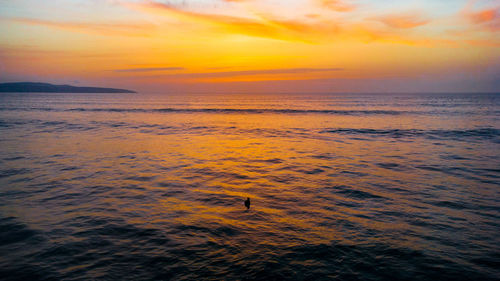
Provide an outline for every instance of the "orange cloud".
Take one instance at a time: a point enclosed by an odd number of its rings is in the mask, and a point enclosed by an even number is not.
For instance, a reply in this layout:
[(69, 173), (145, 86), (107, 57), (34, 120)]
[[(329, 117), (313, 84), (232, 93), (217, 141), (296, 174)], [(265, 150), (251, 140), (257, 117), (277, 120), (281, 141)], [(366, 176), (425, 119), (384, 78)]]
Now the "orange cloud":
[[(131, 9), (166, 18), (177, 20), (184, 24), (188, 23), (195, 24), (199, 27), (213, 29), (227, 35), (236, 34), (269, 39), (314, 44), (344, 40), (360, 41), (365, 43), (376, 42), (382, 42), (391, 44), (420, 45), (430, 47), (436, 45), (449, 45), (451, 41), (431, 38), (419, 38), (407, 33), (403, 34), (395, 30), (389, 30), (375, 27), (365, 23), (357, 23), (348, 20), (342, 21), (320, 17), (310, 17), (303, 20), (285, 20), (263, 13), (253, 12), (247, 17), (239, 17), (216, 14), (212, 14), (189, 11), (172, 5), (153, 1), (138, 3), (130, 3), (123, 4)], [(415, 13), (409, 13), (400, 15), (390, 15), (374, 19), (394, 29), (408, 29), (427, 24), (430, 21)], [(338, 1), (320, 1), (325, 5), (332, 5), (340, 8), (346, 3)], [(341, 8), (344, 12), (348, 9)]]
[(156, 2), (149, 2), (145, 3), (135, 4), (132, 3), (126, 4), (128, 7), (149, 13), (185, 21), (193, 22), (218, 28), (228, 33), (241, 34), (249, 36), (289, 41), (296, 41), (312, 43), (311, 38), (314, 38), (318, 31), (324, 28), (317, 25), (304, 23), (297, 21), (285, 21), (267, 18), (261, 16), (258, 18), (246, 18), (212, 14), (197, 13), (176, 8), (170, 5)]
[(51, 27), (66, 30), (97, 34), (109, 36), (115, 35), (122, 36), (151, 36), (155, 26), (150, 24), (146, 24), (138, 23), (134, 24), (114, 23), (93, 23), (52, 21), (39, 19), (25, 18), (8, 18), (4, 20), (30, 25), (35, 25)]
[(463, 17), (471, 23), (475, 25), (483, 28), (488, 31), (495, 32), (500, 31), (500, 7), (489, 8), (481, 10), (473, 10), (473, 2), (469, 2), (464, 8), (461, 13)]
[(479, 40), (475, 39), (477, 40), (465, 40), (465, 42), (469, 44), (474, 46), (491, 47), (499, 48), (500, 46), (500, 40)]
[(182, 73), (155, 75), (141, 76), (138, 78), (156, 78), (164, 81), (201, 82), (241, 81), (253, 81), (276, 80), (290, 79), (294, 80), (299, 78), (304, 79), (311, 79), (316, 78), (322, 73), (328, 77), (337, 72), (345, 70), (342, 68), (280, 68), (276, 69), (264, 69), (250, 70), (228, 71), (206, 72)]
[(153, 72), (170, 71), (183, 70), (186, 68), (180, 67), (147, 67), (143, 68), (137, 68), (117, 69), (113, 71), (115, 72)]
[[(366, 42), (378, 41), (402, 44), (417, 45), (425, 41), (406, 39), (396, 34), (374, 29), (362, 24), (345, 23), (341, 24), (330, 20), (308, 23), (297, 21), (283, 20), (267, 16), (261, 13), (253, 13), (259, 18), (246, 18), (236, 17), (214, 14), (207, 14), (188, 11), (174, 7), (170, 5), (156, 2), (149, 2), (137, 4), (127, 4), (128, 7), (148, 13), (164, 16), (164, 17), (177, 19), (183, 22), (189, 22), (198, 23), (202, 25), (218, 28), (224, 33), (233, 34), (240, 34), (257, 37), (288, 41), (293, 41), (307, 43), (313, 43), (331, 40), (350, 39), (360, 40)], [(410, 16), (398, 18), (390, 18), (386, 21), (395, 26), (410, 28), (408, 27), (424, 24), (423, 20)], [(424, 45), (429, 45), (430, 40), (426, 40)]]
[[(321, 43), (345, 40), (360, 41), (365, 43), (376, 42), (382, 42), (392, 44), (419, 45), (429, 46), (436, 45), (442, 45), (443, 41), (430, 38), (420, 38), (407, 33), (402, 33), (394, 29), (408, 29), (427, 24), (429, 21), (416, 14), (409, 13), (400, 15), (388, 15), (374, 19), (395, 30), (377, 27), (367, 24), (321, 18), (307, 18), (302, 20), (286, 20), (261, 13), (253, 13), (246, 17), (240, 17), (189, 11), (178, 7), (154, 1), (136, 3), (127, 2), (122, 4), (134, 10), (141, 11), (153, 15), (157, 15), (170, 20), (176, 20), (184, 26), (213, 30), (225, 35), (242, 35), (277, 40), (307, 43)], [(79, 32), (91, 33), (103, 35), (134, 36), (146, 36), (159, 35), (163, 30), (162, 21), (157, 21), (157, 25), (137, 23), (102, 23), (60, 22), (36, 19), (18, 18), (13, 18), (9, 20), (25, 24), (45, 26)], [(339, 4), (344, 3), (337, 1), (325, 1), (324, 5)]]
[(473, 12), (472, 12), (468, 15), (472, 22), (477, 23), (481, 23), (490, 22), (498, 18), (499, 13), (499, 9), (498, 8), (494, 8), (492, 9), (486, 9), (481, 11)]
[(341, 12), (349, 12), (354, 10), (355, 8), (355, 6), (351, 4), (345, 3), (344, 1), (340, 0), (319, 0), (319, 1), (321, 5), (322, 6), (334, 11)]
[(420, 15), (416, 14), (408, 13), (407, 14), (393, 15), (388, 15), (376, 18), (379, 21), (390, 27), (394, 28), (398, 28), (405, 29), (413, 28), (424, 25), (430, 22), (426, 19), (423, 19)]

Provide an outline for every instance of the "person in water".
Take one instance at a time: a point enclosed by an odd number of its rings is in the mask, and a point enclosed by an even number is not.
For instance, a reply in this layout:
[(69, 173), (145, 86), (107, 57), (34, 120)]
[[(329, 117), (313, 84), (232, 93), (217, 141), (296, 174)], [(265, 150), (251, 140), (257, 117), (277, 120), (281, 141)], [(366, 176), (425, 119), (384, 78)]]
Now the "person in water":
[(248, 210), (250, 207), (250, 199), (248, 196), (244, 203)]

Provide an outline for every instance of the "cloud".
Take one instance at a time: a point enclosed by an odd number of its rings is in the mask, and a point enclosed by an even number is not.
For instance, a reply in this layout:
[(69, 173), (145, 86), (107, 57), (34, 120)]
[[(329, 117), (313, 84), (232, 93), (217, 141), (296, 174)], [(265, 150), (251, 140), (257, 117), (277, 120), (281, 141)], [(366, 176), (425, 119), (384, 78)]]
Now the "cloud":
[(354, 5), (344, 2), (346, 1), (340, 0), (318, 0), (321, 6), (337, 12), (348, 12), (352, 11), (356, 8)]
[(491, 47), (500, 48), (500, 42), (499, 40), (475, 39), (473, 40), (464, 40), (466, 44), (467, 43), (474, 46)]
[[(305, 9), (303, 14), (290, 19), (275, 15), (271, 12), (259, 12), (252, 9), (247, 15), (239, 14), (242, 16), (223, 15), (215, 12), (224, 12), (224, 9), (196, 12), (187, 5), (175, 5), (171, 2), (148, 1), (124, 2), (120, 1), (116, 3), (134, 10), (159, 17), (151, 20), (157, 24), (145, 23), (98, 23), (63, 21), (23, 18), (11, 18), (7, 20), (25, 24), (46, 26), (66, 30), (110, 36), (150, 36), (165, 35), (165, 31), (172, 27), (172, 19), (180, 24), (175, 27), (182, 28), (186, 27), (188, 32), (193, 32), (193, 28), (205, 29), (216, 32), (225, 36), (240, 35), (267, 39), (314, 44), (336, 42), (346, 40), (360, 41), (365, 43), (378, 42), (393, 44), (422, 45), (428, 46), (444, 42), (441, 38), (437, 39), (430, 36), (413, 34), (408, 31), (398, 31), (419, 27), (430, 22), (424, 15), (412, 12), (371, 17), (372, 22), (368, 23), (355, 14), (343, 16), (328, 14), (328, 10), (347, 12), (358, 8), (344, 0), (314, 0), (324, 9), (318, 10), (318, 5), (312, 10)], [(489, 30), (498, 30), (498, 8), (479, 11), (467, 10), (468, 19)], [(374, 20), (384, 25), (373, 25)], [(248, 2), (253, 0), (241, 0), (236, 2)]]
[[(325, 25), (304, 23), (299, 21), (285, 20), (267, 18), (260, 15), (256, 18), (227, 16), (218, 14), (208, 14), (189, 11), (178, 8), (171, 5), (152, 1), (141, 3), (127, 3), (125, 5), (133, 9), (156, 15), (179, 20), (185, 22), (197, 23), (203, 26), (208, 26), (213, 28), (217, 28), (226, 33), (239, 34), (256, 37), (288, 41), (297, 41), (311, 43), (319, 31), (325, 31)], [(328, 24), (328, 28), (335, 26), (332, 24)], [(334, 27), (328, 31), (335, 32)]]
[[(343, 40), (361, 41), (366, 43), (375, 42), (382, 42), (395, 44), (418, 45), (422, 44), (428, 46), (434, 42), (439, 44), (440, 40), (434, 40), (427, 38), (413, 39), (410, 34), (403, 34), (374, 27), (369, 24), (349, 19), (342, 20), (330, 17), (309, 17), (305, 14), (305, 19), (289, 20), (280, 18), (266, 13), (252, 12), (249, 17), (239, 17), (216, 14), (203, 13), (190, 11), (168, 4), (152, 1), (138, 3), (125, 3), (127, 7), (150, 14), (177, 20), (185, 24), (189, 23), (196, 24), (203, 28), (211, 28), (227, 35), (236, 34), (269, 39), (314, 44)], [(409, 13), (401, 15), (393, 15), (375, 18), (391, 28), (408, 29), (428, 23), (429, 21), (416, 14)], [(332, 5), (343, 11), (347, 11), (347, 8), (340, 8), (345, 2), (335, 1), (321, 1), (322, 5)]]
[(387, 15), (383, 16), (375, 18), (375, 19), (392, 28), (407, 29), (413, 28), (427, 24), (429, 20), (423, 18), (419, 14), (411, 13), (405, 13), (407, 14)]
[(214, 82), (224, 80), (237, 80), (243, 78), (247, 78), (254, 77), (250, 80), (260, 81), (258, 80), (274, 80), (283, 79), (283, 75), (292, 75), (292, 76), (309, 74), (328, 73), (341, 71), (345, 70), (342, 68), (280, 68), (276, 69), (263, 69), (251, 70), (229, 71), (205, 72), (183, 73), (141, 76), (136, 78), (157, 78), (171, 80), (179, 82), (180, 81), (188, 82), (191, 81), (210, 81)]
[(474, 12), (469, 15), (471, 20), (475, 23), (481, 23), (488, 22), (492, 21), (496, 19), (498, 14), (498, 8), (493, 8), (495, 9), (487, 9), (475, 12)]
[(24, 24), (31, 25), (45, 26), (55, 28), (66, 30), (110, 36), (116, 35), (119, 36), (150, 36), (155, 28), (155, 26), (151, 24), (137, 23), (97, 23), (79, 22), (57, 21), (29, 18), (4, 18), (3, 20)]
[(201, 73), (189, 73), (188, 76), (199, 77), (227, 77), (246, 76), (250, 75), (273, 74), (299, 74), (317, 72), (326, 72), (343, 71), (343, 68), (284, 68), (280, 69), (276, 69), (254, 70), (232, 71), (217, 72)]
[(168, 71), (183, 70), (186, 68), (180, 67), (156, 67), (154, 68), (138, 68), (120, 69), (114, 70), (114, 72), (145, 72), (164, 71)]
[(481, 27), (485, 30), (489, 31), (494, 32), (500, 31), (500, 6), (488, 8), (480, 10), (475, 10), (473, 6), (474, 2), (469, 1), (460, 14), (468, 21), (476, 26)]
[(80, 58), (89, 59), (111, 59), (109, 58), (116, 59), (128, 55), (127, 51), (119, 52), (98, 52), (90, 50), (70, 49), (59, 48), (57, 49), (45, 48), (35, 44), (33, 45), (21, 45), (18, 44), (14, 45), (0, 45), (0, 55), (4, 55), (10, 58), (16, 58), (16, 60), (24, 59), (28, 60), (32, 60), (37, 58), (48, 57), (55, 58), (53, 57), (69, 59), (76, 56)]

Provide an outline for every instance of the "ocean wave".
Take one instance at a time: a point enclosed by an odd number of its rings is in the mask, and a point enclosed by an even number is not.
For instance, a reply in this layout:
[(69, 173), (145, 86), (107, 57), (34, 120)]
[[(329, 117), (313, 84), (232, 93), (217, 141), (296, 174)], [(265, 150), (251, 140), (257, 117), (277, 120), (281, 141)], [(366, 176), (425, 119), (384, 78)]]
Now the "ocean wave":
[(186, 134), (217, 134), (221, 133), (238, 134), (254, 134), (266, 137), (286, 137), (314, 139), (320, 138), (322, 139), (337, 135), (359, 140), (374, 140), (378, 138), (395, 139), (401, 140), (423, 138), (429, 140), (453, 140), (457, 141), (474, 140), (489, 140), (497, 143), (500, 142), (500, 129), (487, 127), (487, 128), (454, 129), (450, 130), (440, 129), (383, 129), (361, 128), (311, 128), (307, 129), (301, 128), (284, 128), (280, 129), (272, 128), (249, 128), (230, 126), (191, 126), (187, 124), (174, 125), (137, 123), (133, 123), (121, 121), (91, 121), (87, 123), (81, 123), (62, 121), (47, 121), (35, 119), (28, 120), (5, 120), (0, 122), (0, 129), (20, 128), (31, 129), (33, 133), (46, 133), (72, 131), (78, 132), (110, 129), (117, 130), (130, 130), (137, 133), (159, 135)]
[(265, 108), (261, 109), (257, 108), (202, 108), (162, 108), (152, 109), (130, 108), (73, 108), (66, 111), (95, 112), (132, 112), (155, 113), (167, 113), (171, 112), (186, 113), (225, 113), (248, 114), (264, 114), (268, 113), (277, 114), (327, 114), (350, 115), (369, 115), (373, 114), (392, 115), (398, 115), (407, 113), (411, 113), (405, 111), (383, 110), (322, 110), (312, 109), (308, 110), (298, 109), (273, 109)]
[(410, 129), (364, 129), (342, 128), (330, 129), (321, 131), (321, 133), (356, 135), (378, 136), (382, 136), (394, 138), (413, 137), (442, 138), (448, 139), (472, 137), (490, 139), (495, 138), (500, 136), (500, 129), (492, 128), (482, 128), (458, 130), (432, 130)]
[(115, 113), (196, 113), (219, 114), (292, 114), (294, 115), (309, 114), (344, 115), (360, 116), (369, 115), (461, 115), (498, 115), (499, 110), (484, 110), (480, 112), (473, 110), (464, 110), (461, 108), (456, 108), (443, 107), (444, 109), (437, 110), (434, 108), (430, 109), (425, 107), (413, 110), (395, 110), (373, 109), (368, 110), (360, 109), (304, 109), (282, 108), (179, 108), (175, 107), (159, 108), (89, 108), (84, 107), (72, 108), (36, 107), (0, 107), (0, 111), (30, 111), (53, 112), (92, 112)]
[(60, 108), (40, 107), (15, 108), (6, 107), (4, 108), (0, 108), (0, 111), (27, 111), (72, 112), (93, 112), (138, 113), (201, 113), (242, 114), (321, 114), (344, 115), (390, 115), (413, 114), (418, 114), (423, 112), (415, 111), (380, 110), (345, 110), (323, 109), (285, 109), (263, 108), (152, 108), (76, 108), (64, 109)]

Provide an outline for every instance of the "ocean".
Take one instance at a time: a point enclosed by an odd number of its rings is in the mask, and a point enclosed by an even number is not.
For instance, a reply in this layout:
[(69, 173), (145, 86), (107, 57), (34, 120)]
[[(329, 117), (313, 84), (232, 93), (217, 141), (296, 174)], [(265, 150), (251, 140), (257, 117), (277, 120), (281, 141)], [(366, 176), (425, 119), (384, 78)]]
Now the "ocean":
[[(5, 280), (500, 280), (500, 94), (115, 94), (26, 94), (0, 94), (0, 279)], [(247, 196), (252, 202), (249, 210), (244, 205)]]

